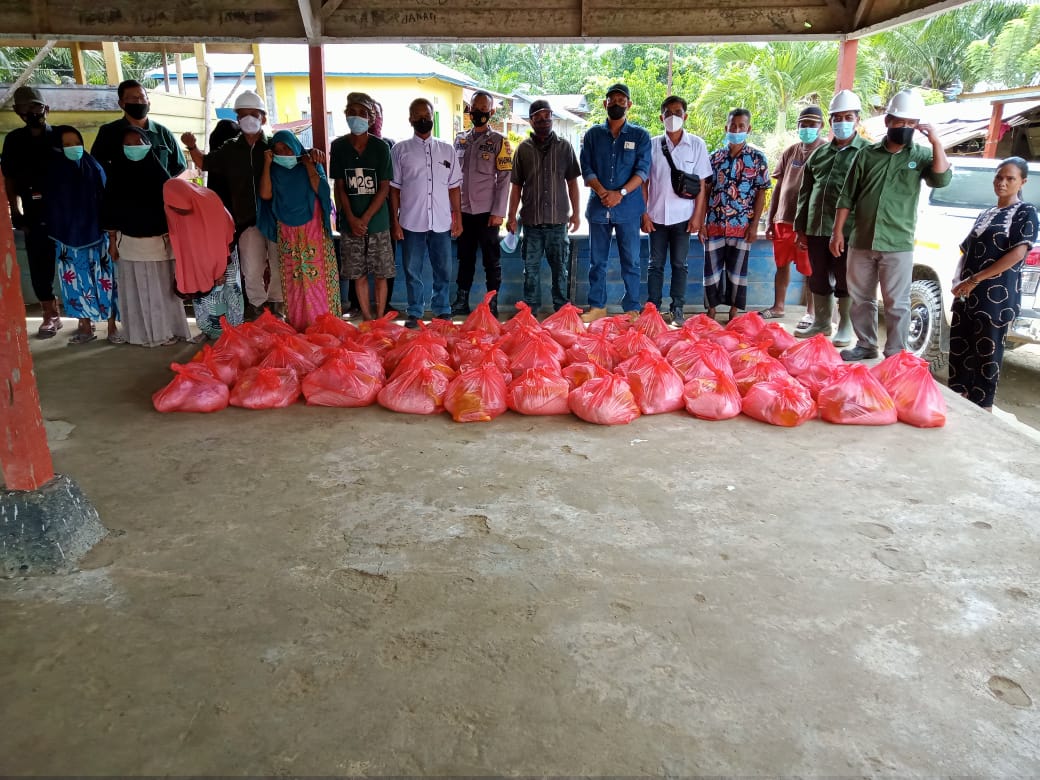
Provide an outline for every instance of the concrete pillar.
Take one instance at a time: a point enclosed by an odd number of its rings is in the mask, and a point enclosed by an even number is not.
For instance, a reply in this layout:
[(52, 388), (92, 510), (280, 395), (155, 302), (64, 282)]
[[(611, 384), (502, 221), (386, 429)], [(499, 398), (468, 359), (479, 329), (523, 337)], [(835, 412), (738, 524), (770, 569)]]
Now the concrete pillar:
[(322, 45), (309, 47), (309, 64), (311, 111), (313, 142), (313, 147), (328, 154), (329, 146), (325, 89), (324, 62), (324, 50)]
[(847, 39), (839, 43), (839, 51), (835, 90), (836, 92), (846, 89), (853, 90), (858, 49), (858, 39)]
[(70, 52), (72, 64), (74, 79), (77, 84), (84, 85), (88, 83), (82, 48), (78, 42), (73, 42), (70, 47)]
[(106, 69), (106, 80), (109, 85), (117, 85), (124, 80), (120, 54), (118, 44), (114, 42), (103, 42), (102, 45)]
[(992, 104), (991, 115), (982, 157), (988, 159), (995, 159), (997, 156), (997, 147), (1001, 138), (1002, 118), (1004, 103), (995, 100)]

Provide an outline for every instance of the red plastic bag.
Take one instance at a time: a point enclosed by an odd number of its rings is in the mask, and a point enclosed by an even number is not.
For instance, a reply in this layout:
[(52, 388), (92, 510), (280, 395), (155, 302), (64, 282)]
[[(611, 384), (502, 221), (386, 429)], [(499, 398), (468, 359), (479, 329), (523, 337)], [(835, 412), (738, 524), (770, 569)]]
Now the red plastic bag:
[(742, 412), (750, 417), (774, 425), (785, 427), (795, 427), (815, 417), (817, 413), (816, 405), (805, 387), (790, 377), (758, 383), (751, 387), (744, 396), (742, 402)]
[(653, 340), (662, 355), (666, 355), (669, 349), (677, 343), (681, 341), (690, 341), (692, 338), (690, 334), (679, 329), (669, 328), (668, 330), (661, 333)]
[(888, 389), (896, 408), (898, 419), (903, 422), (921, 428), (944, 427), (946, 419), (946, 403), (940, 387), (933, 377), (927, 363), (906, 369), (896, 375), (890, 382)]
[(645, 335), (651, 340), (655, 340), (659, 335), (670, 330), (668, 325), (663, 318), (655, 304), (647, 302), (641, 312), (632, 325), (632, 329)]
[(300, 383), (295, 371), (287, 368), (268, 368), (252, 367), (243, 372), (230, 392), (229, 405), (251, 409), (267, 409), (282, 408), (292, 405), (300, 397)]
[(725, 328), (726, 330), (740, 334), (746, 337), (745, 340), (751, 341), (764, 328), (766, 323), (758, 312), (746, 312), (746, 314), (740, 315), (729, 321)]
[(489, 304), (498, 292), (493, 290), (487, 293), (482, 301), (465, 320), (460, 329), (463, 334), (472, 331), (484, 331), (497, 336), (501, 334), (501, 326), (496, 317), (491, 313)]
[(457, 375), (448, 386), (444, 394), (443, 405), (456, 422), (488, 422), (507, 411), (507, 387), (502, 375), (493, 364), (486, 364)]
[(738, 374), (756, 364), (765, 360), (776, 359), (771, 356), (768, 348), (768, 344), (761, 344), (759, 343), (737, 350), (730, 355), (730, 362), (734, 375)]
[(214, 351), (222, 355), (231, 355), (235, 357), (240, 368), (247, 368), (256, 364), (260, 358), (259, 350), (253, 344), (240, 330), (241, 325), (237, 327), (229, 324), (225, 316), (221, 316), (220, 321), (222, 330), (222, 334), (215, 343), (213, 347)]
[(240, 334), (244, 335), (258, 352), (261, 357), (267, 353), (273, 347), (276, 342), (278, 335), (262, 328), (253, 322), (245, 322), (237, 328)]
[(633, 322), (632, 318), (628, 313), (609, 317), (604, 317), (594, 321), (588, 326), (588, 333), (593, 334), (602, 334), (611, 340), (631, 329)]
[(724, 329), (722, 325), (705, 314), (701, 313), (691, 318), (687, 319), (681, 329), (689, 333), (697, 338), (702, 338), (707, 335), (721, 331)]
[(510, 356), (510, 369), (514, 378), (518, 377), (528, 369), (537, 368), (547, 368), (559, 373), (561, 368), (561, 359), (564, 355), (563, 348), (547, 334), (532, 334), (530, 338), (523, 342)]
[(731, 377), (720, 371), (711, 376), (697, 376), (685, 384), (683, 396), (686, 409), (690, 414), (700, 419), (711, 420), (719, 420), (730, 419), (739, 415), (742, 409), (742, 400), (735, 383)]
[(785, 380), (791, 378), (784, 366), (777, 360), (771, 357), (766, 357), (765, 359), (753, 364), (739, 373), (734, 374), (734, 380), (741, 395), (745, 395), (754, 385), (764, 382)]
[(308, 374), (315, 369), (320, 361), (312, 361), (310, 357), (299, 352), (288, 338), (280, 336), (276, 344), (259, 364), (260, 368), (291, 368), (301, 380)]
[(869, 370), (888, 390), (891, 383), (900, 375), (907, 370), (922, 367), (929, 368), (929, 362), (904, 350), (886, 358)]
[(215, 412), (227, 407), (229, 396), (228, 386), (218, 378), (204, 364), (192, 362), (184, 365), (173, 363), (170, 367), (177, 374), (169, 384), (152, 394), (153, 407), (160, 412)]
[(728, 352), (734, 352), (738, 350), (746, 348), (752, 345), (750, 339), (742, 334), (733, 331), (723, 330), (705, 335), (702, 340), (710, 341), (718, 344), (724, 348)]
[(479, 368), (485, 365), (491, 365), (502, 374), (504, 380), (507, 384), (512, 381), (513, 377), (508, 356), (492, 343), (483, 345), (460, 342), (454, 353), (456, 363), (459, 373)]
[(544, 329), (551, 334), (553, 338), (565, 348), (573, 346), (578, 336), (586, 334), (586, 327), (581, 318), (581, 310), (573, 304), (568, 302), (557, 311), (545, 319), (541, 324)]
[(586, 362), (592, 362), (602, 367), (608, 371), (612, 371), (614, 367), (620, 360), (620, 356), (608, 337), (603, 334), (590, 334), (579, 336), (574, 346), (566, 350), (564, 362), (568, 364)]
[(329, 333), (307, 333), (305, 337), (307, 341), (324, 349), (341, 347), (346, 342)]
[(318, 334), (330, 335), (342, 341), (350, 339), (358, 335), (359, 331), (355, 326), (330, 313), (326, 312), (318, 316), (313, 323), (305, 330), (305, 335), (310, 336)]
[(381, 366), (379, 376), (375, 376), (360, 368), (351, 359), (332, 358), (306, 376), (301, 383), (302, 392), (306, 400), (307, 405), (349, 408), (356, 408), (372, 405), (383, 386)]
[(507, 386), (507, 404), (510, 409), (524, 415), (537, 415), (541, 416), (566, 414), (570, 412), (568, 398), (571, 388), (569, 382), (557, 372), (544, 368), (536, 368), (526, 371)]
[(612, 372), (592, 362), (579, 362), (577, 363), (572, 363), (563, 368), (561, 373), (568, 383), (571, 390), (580, 386), (590, 379), (603, 377), (608, 375)]
[(651, 338), (634, 328), (613, 339), (613, 345), (618, 353), (620, 360), (624, 361), (634, 356), (645, 353), (656, 355), (661, 354), (659, 349)]
[(862, 425), (883, 425), (892, 424), (897, 421), (897, 414), (894, 402), (887, 391), (865, 365), (858, 364), (850, 366), (839, 378), (820, 390), (817, 401), (822, 419), (835, 424)]
[(364, 332), (352, 340), (353, 344), (358, 347), (365, 349), (370, 349), (382, 358), (392, 350), (396, 344), (396, 337), (387, 329)]
[(808, 388), (815, 401), (821, 389), (841, 378), (851, 366), (845, 362), (841, 364), (820, 364), (812, 366), (809, 370), (800, 375), (795, 379)]
[(821, 333), (804, 340), (783, 352), (780, 358), (785, 367), (792, 376), (797, 377), (815, 365), (828, 364), (838, 365), (844, 363), (838, 351), (829, 340), (827, 336)]
[(769, 322), (763, 328), (754, 338), (755, 344), (766, 344), (771, 356), (778, 358), (787, 350), (798, 343), (798, 339), (793, 335), (787, 332), (779, 323)]
[(358, 330), (361, 335), (376, 333), (389, 337), (393, 343), (403, 334), (408, 332), (407, 328), (395, 322), (399, 312), (390, 310), (384, 316), (373, 320), (365, 321), (359, 324)]
[(239, 365), (237, 356), (232, 352), (218, 352), (209, 345), (205, 345), (192, 359), (191, 363), (198, 363), (207, 367), (213, 375), (229, 386), (233, 385), (239, 372)]
[(324, 350), (322, 364), (334, 359), (346, 361), (360, 370), (378, 379), (382, 382), (386, 376), (382, 362), (376, 353), (370, 349), (353, 346), (343, 346), (336, 348), (331, 348)]
[(501, 325), (501, 333), (506, 334), (511, 332), (519, 328), (532, 328), (539, 331), (542, 327), (526, 302), (520, 300), (515, 303), (516, 313), (511, 318)]
[(454, 377), (454, 372), (445, 366), (422, 366), (398, 371), (378, 393), (377, 400), (381, 406), (396, 412), (415, 414), (436, 414), (443, 410), (443, 398), (449, 384)]
[(297, 332), (291, 325), (273, 315), (270, 310), (265, 308), (261, 314), (252, 322), (255, 326), (275, 335), (285, 335), (296, 334)]
[(731, 363), (729, 354), (721, 345), (709, 340), (702, 340), (693, 342), (683, 341), (678, 342), (667, 354), (667, 358), (683, 378), (686, 383), (695, 376), (705, 376), (710, 377), (717, 373), (722, 373), (732, 379)]
[(446, 347), (443, 335), (423, 329), (412, 336), (403, 336), (397, 343), (383, 358), (384, 366), (388, 374), (392, 374), (405, 357), (411, 353), (421, 351), (428, 355), (434, 362), (453, 365), (449, 352)]
[(621, 364), (618, 369), (626, 378), (642, 414), (650, 415), (676, 411), (684, 407), (684, 382), (678, 372), (660, 354), (644, 353), (633, 357)]
[(628, 382), (620, 375), (610, 374), (604, 377), (589, 380), (569, 394), (568, 401), (571, 411), (580, 418), (589, 422), (605, 425), (626, 424), (639, 417), (641, 413)]

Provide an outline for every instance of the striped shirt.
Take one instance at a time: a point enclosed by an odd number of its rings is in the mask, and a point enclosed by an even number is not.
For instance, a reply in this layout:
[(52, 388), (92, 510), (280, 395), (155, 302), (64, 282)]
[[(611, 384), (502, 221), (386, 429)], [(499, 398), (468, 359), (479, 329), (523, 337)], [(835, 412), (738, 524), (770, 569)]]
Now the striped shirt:
[(521, 203), (520, 218), (523, 223), (531, 226), (544, 225), (559, 225), (567, 222), (570, 215), (570, 205), (568, 182), (578, 178), (581, 174), (577, 158), (570, 143), (551, 133), (545, 145), (538, 144), (533, 135), (521, 142), (514, 157), (511, 182), (521, 188)]

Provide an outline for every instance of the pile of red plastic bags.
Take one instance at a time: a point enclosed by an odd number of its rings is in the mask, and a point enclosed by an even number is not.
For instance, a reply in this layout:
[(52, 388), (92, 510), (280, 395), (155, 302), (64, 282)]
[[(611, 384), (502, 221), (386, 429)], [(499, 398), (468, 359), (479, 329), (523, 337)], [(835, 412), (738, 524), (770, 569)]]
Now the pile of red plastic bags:
[(329, 314), (322, 317), (302, 335), (267, 312), (255, 321), (234, 328), (223, 321), (224, 335), (212, 346), (204, 346), (190, 363), (170, 365), (177, 377), (153, 396), (153, 405), (160, 412), (213, 412), (231, 405), (251, 409), (282, 408), (304, 399), (308, 405), (343, 407), (380, 406), (401, 413), (436, 414), (446, 410), (458, 422), (489, 421), (509, 410), (528, 415), (574, 414), (589, 422), (608, 425), (628, 423), (640, 416), (684, 410), (700, 420), (723, 420), (742, 414), (774, 425), (793, 427), (815, 418), (838, 424), (883, 425), (900, 421), (923, 428), (945, 425), (946, 402), (925, 361), (903, 352), (872, 367), (846, 363), (822, 334), (800, 342), (776, 323), (767, 323), (756, 313), (742, 314), (725, 327), (703, 315), (692, 317), (679, 329), (670, 328), (651, 303), (635, 318), (627, 314), (600, 319), (586, 326), (577, 307), (569, 304), (540, 323), (521, 301), (517, 315), (502, 325), (490, 312), (491, 292), (462, 325), (439, 319), (414, 331), (394, 323), (395, 312), (357, 327)]

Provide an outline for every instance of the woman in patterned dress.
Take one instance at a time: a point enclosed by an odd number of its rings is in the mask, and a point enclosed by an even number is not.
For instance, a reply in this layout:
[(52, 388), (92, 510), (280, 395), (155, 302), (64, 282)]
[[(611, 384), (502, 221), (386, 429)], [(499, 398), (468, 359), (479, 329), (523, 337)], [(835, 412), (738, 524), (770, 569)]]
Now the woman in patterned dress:
[(994, 178), (994, 189), (998, 203), (980, 214), (969, 235), (961, 245), (962, 254), (953, 292), (956, 297), (952, 307), (950, 347), (949, 387), (987, 411), (991, 411), (999, 377), (1007, 331), (1019, 314), (1023, 261), (1037, 237), (1038, 215), (1034, 206), (1021, 200), (1020, 194), (1028, 174), (1028, 163), (1020, 157), (1010, 157), (1000, 164)]
[(260, 184), (260, 198), (269, 203), (276, 227), (279, 256), (288, 322), (298, 330), (304, 330), (322, 314), (330, 312), (337, 316), (341, 313), (338, 266), (332, 240), (331, 221), (331, 190), (323, 167), (313, 162), (293, 133), (283, 130), (273, 135), (271, 147), (265, 154), (265, 162)]

